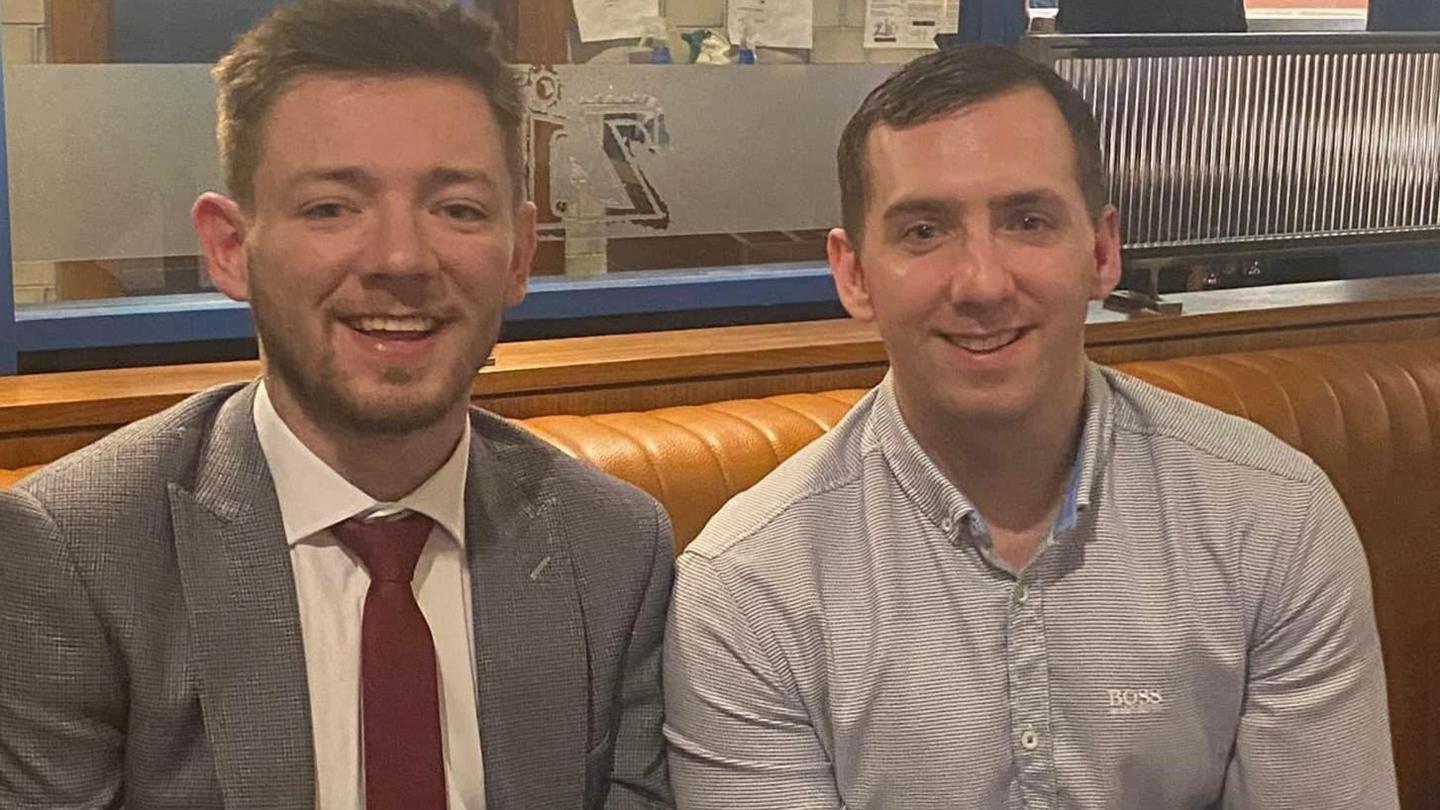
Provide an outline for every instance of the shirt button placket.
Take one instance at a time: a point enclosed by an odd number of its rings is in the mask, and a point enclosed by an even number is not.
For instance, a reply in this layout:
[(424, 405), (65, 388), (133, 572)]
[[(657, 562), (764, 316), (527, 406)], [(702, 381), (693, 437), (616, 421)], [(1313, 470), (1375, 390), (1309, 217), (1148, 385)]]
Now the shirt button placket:
[(1050, 724), (1048, 653), (1040, 609), (1038, 589), (1031, 583), (1016, 581), (1009, 585), (1007, 649), (1008, 674), (1010, 685), (1013, 738), (1019, 796), (1026, 808), (1051, 808), (1056, 794), (1056, 779), (1053, 767), (1053, 747), (1049, 738)]

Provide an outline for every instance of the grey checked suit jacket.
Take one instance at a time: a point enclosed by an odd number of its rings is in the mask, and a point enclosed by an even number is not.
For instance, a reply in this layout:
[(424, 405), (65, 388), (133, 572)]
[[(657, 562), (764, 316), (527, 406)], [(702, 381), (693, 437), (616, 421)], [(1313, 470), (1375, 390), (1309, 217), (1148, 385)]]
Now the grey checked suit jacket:
[[(0, 808), (311, 808), (316, 792), (306, 673), (293, 575), (274, 488), (253, 427), (254, 385), (209, 390), (55, 463), (0, 496)], [(670, 522), (652, 498), (570, 458), (491, 415), (476, 410), (467, 485), (467, 553), (471, 572), (480, 724), (488, 805), (491, 810), (662, 807), (670, 804), (661, 731), (660, 655), (672, 566)]]

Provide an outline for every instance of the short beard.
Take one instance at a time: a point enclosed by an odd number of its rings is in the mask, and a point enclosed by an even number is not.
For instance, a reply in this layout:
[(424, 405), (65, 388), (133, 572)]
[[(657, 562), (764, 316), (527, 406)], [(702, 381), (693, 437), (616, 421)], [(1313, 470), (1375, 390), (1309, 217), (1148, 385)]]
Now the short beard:
[[(393, 408), (355, 401), (331, 376), (317, 376), (315, 368), (291, 350), (296, 341), (284, 340), (285, 325), (270, 329), (268, 299), (262, 294), (253, 294), (251, 305), (265, 360), (265, 373), (275, 375), (284, 385), (310, 420), (318, 426), (327, 426), (345, 435), (360, 436), (399, 437), (434, 426), (449, 415), (460, 397), (469, 398), (469, 388), (478, 369), (471, 369), (464, 379), (452, 382), (448, 387), (455, 394), (416, 403), (397, 403)], [(411, 374), (401, 369), (387, 369), (383, 375), (386, 383), (402, 386), (411, 381)]]

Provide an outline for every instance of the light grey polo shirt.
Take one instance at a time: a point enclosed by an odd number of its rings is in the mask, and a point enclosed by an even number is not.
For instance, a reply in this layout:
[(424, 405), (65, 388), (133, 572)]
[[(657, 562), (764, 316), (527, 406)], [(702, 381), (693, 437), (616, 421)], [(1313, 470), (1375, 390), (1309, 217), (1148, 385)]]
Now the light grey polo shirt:
[(1010, 572), (993, 559), (983, 519), (925, 455), (902, 421), (889, 379), (867, 395), (839, 425), (722, 509), (679, 559), (666, 650), (667, 735), (677, 800), (683, 808), (904, 808), (1393, 808), (1397, 806), (1383, 673), (1365, 558), (1352, 523), (1331, 483), (1313, 462), (1260, 428), (1097, 365), (1088, 371), (1085, 422), (1071, 497), (1054, 534), (1024, 571)]

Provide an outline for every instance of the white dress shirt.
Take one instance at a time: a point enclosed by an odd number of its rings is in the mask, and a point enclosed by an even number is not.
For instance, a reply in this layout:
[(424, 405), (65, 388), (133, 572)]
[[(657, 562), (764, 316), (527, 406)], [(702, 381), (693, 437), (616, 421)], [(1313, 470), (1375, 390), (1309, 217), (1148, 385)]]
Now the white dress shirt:
[(467, 429), (445, 465), (413, 492), (394, 503), (380, 502), (361, 491), (310, 451), (279, 417), (262, 382), (255, 397), (254, 418), (260, 444), (274, 480), (294, 572), (305, 653), (314, 743), (318, 810), (365, 808), (361, 723), (360, 655), (362, 610), (370, 579), (362, 563), (331, 534), (329, 527), (348, 518), (380, 508), (405, 508), (428, 516), (435, 522), (416, 568), (413, 587), (436, 644), (443, 747), (448, 805), (453, 810), (485, 810), (484, 779), (476, 701), (476, 680), (469, 575), (465, 554), (464, 496), (471, 432)]

